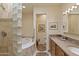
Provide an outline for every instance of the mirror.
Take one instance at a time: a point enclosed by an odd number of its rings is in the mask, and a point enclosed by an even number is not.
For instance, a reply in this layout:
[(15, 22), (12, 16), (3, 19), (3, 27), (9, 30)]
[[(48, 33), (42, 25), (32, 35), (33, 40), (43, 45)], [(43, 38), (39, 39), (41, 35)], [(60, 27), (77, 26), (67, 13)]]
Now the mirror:
[(76, 7), (78, 8), (74, 8), (73, 11), (69, 12), (68, 15), (68, 33), (73, 34), (79, 34), (79, 6)]

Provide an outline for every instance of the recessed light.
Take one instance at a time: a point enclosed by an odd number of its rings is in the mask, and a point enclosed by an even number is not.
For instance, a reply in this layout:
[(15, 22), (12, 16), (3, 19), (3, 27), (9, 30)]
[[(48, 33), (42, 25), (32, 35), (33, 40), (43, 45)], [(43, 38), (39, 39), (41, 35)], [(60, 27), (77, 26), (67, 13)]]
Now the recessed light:
[(22, 6), (22, 8), (27, 8), (24, 6)]

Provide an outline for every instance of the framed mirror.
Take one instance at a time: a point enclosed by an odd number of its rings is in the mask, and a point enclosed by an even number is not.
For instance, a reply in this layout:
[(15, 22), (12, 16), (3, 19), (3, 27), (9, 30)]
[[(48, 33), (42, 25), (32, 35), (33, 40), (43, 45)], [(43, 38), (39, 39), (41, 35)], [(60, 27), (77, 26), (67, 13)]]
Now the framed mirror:
[(74, 8), (72, 12), (71, 10), (68, 14), (68, 33), (73, 34), (79, 34), (79, 6), (76, 7), (78, 8)]

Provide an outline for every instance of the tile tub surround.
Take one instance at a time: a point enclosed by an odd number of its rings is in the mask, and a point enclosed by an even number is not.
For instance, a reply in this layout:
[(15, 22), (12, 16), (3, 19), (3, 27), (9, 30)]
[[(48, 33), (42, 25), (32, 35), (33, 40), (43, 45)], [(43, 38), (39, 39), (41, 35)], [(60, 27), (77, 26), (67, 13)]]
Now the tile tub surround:
[(36, 51), (35, 44), (33, 44), (33, 45), (29, 47), (22, 50), (22, 55), (25, 56), (33, 56)]
[(51, 35), (48, 37), (52, 39), (50, 40), (53, 40), (65, 53), (70, 56), (79, 56), (75, 54), (70, 51), (69, 51), (68, 47), (72, 46), (77, 47), (75, 46), (79, 46), (79, 41), (77, 40), (71, 39), (73, 38), (65, 37), (67, 40), (62, 40), (63, 38), (62, 37), (64, 36), (60, 35), (56, 34), (57, 35)]
[[(36, 50), (35, 43), (35, 41), (31, 41), (34, 39), (30, 37), (25, 38), (27, 37), (22, 37), (22, 44), (21, 47), (22, 45), (21, 49), (17, 50), (20, 51), (21, 51), (21, 56), (33, 56)], [(21, 42), (17, 42), (20, 43), (21, 43)]]

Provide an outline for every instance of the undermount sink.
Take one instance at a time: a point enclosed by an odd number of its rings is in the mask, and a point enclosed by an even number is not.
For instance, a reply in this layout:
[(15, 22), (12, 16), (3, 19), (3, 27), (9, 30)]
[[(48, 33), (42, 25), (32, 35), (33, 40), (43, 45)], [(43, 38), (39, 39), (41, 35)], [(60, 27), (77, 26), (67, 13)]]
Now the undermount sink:
[(68, 47), (69, 50), (73, 53), (79, 55), (79, 47)]

